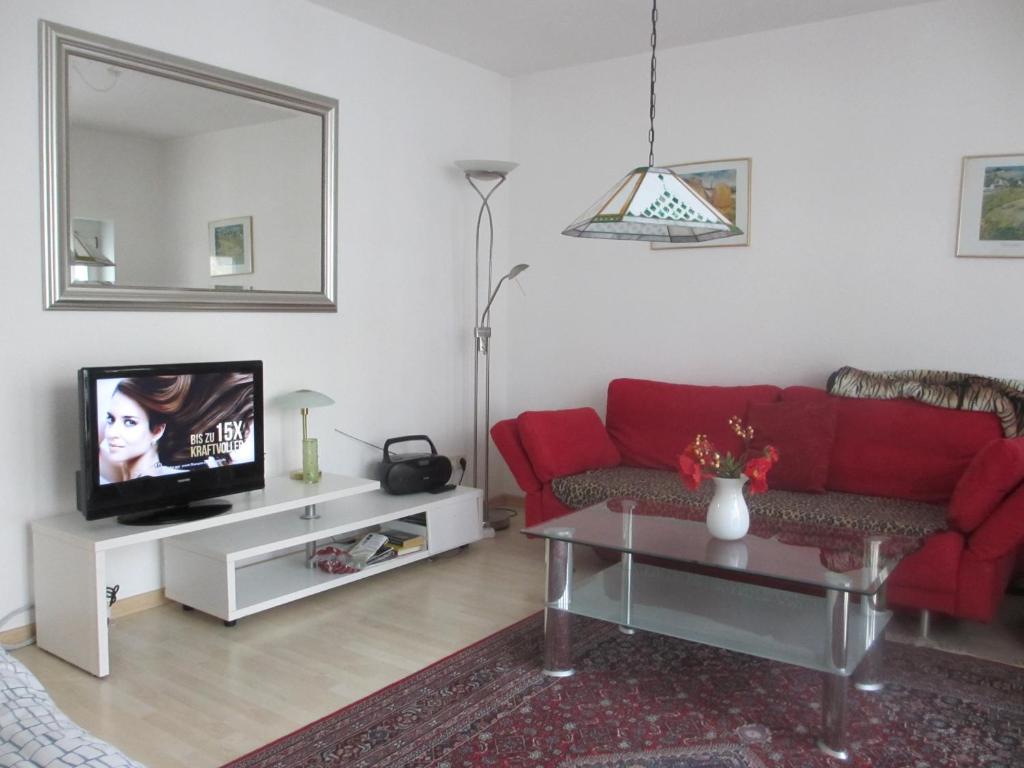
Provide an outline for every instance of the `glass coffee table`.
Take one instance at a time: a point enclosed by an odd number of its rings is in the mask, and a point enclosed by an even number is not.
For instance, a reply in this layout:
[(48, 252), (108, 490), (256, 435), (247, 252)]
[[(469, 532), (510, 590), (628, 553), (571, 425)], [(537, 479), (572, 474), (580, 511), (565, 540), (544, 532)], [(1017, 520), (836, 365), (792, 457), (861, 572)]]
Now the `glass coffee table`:
[[(704, 509), (613, 499), (525, 529), (522, 533), (546, 539), (547, 583), (543, 672), (551, 676), (572, 676), (570, 614), (614, 622), (628, 635), (640, 629), (823, 672), (823, 730), (817, 744), (826, 754), (844, 761), (850, 757), (846, 739), (848, 687), (856, 672), (854, 685), (863, 690), (879, 690), (881, 636), (890, 617), (884, 603), (884, 584), (899, 560), (921, 544), (917, 537), (883, 536), (847, 529), (834, 529), (760, 520), (743, 539), (728, 542), (711, 537), (703, 521)], [(587, 545), (611, 554), (611, 566), (578, 581), (573, 578), (573, 545)]]

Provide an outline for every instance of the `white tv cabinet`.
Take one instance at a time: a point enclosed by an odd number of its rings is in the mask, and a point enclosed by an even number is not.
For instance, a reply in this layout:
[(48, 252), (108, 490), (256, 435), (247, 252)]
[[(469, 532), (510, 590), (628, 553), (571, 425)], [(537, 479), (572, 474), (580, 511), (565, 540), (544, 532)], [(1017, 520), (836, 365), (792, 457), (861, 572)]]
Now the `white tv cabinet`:
[[(479, 539), (482, 531), (482, 491), (462, 487), (446, 493), (389, 496), (380, 491), (378, 482), (365, 479), (325, 474), (319, 483), (308, 484), (285, 477), (268, 478), (265, 489), (226, 497), (234, 504), (230, 512), (201, 520), (151, 527), (122, 526), (113, 519), (88, 522), (78, 512), (32, 521), (37, 644), (42, 648), (101, 678), (110, 673), (106, 596), (106, 552), (155, 540), (164, 542), (164, 552), (187, 553), (189, 558), (204, 558), (209, 580), (182, 587), (176, 565), (167, 566), (168, 596), (188, 594), (186, 603), (229, 621), (363, 577), (406, 564)], [(287, 550), (291, 547), (419, 512), (427, 512), (427, 548), (348, 576), (333, 576), (306, 568), (302, 554), (237, 568), (241, 560)], [(305, 521), (299, 515), (314, 506), (320, 518)]]
[[(459, 487), (449, 493), (396, 496), (377, 491), (316, 504), (317, 519), (306, 519), (295, 513), (279, 514), (224, 527), (164, 539), (165, 594), (169, 599), (218, 617), (230, 624), (243, 617), (441, 553), (478, 540), (482, 530), (481, 490)], [(330, 574), (308, 564), (312, 543), (376, 528), (417, 513), (425, 513), (425, 548), (419, 551), (405, 554), (350, 574)]]

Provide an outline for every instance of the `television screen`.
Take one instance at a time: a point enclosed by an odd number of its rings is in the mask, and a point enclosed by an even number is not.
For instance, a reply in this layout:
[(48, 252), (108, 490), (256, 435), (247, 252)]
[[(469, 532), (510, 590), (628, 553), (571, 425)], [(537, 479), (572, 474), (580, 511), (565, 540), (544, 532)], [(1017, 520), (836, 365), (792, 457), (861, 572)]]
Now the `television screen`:
[(162, 512), (158, 522), (199, 517), (214, 510), (188, 509), (189, 503), (214, 496), (263, 487), (262, 366), (258, 361), (226, 363), (206, 363), (81, 369), (80, 392), (82, 419), (82, 471), (79, 484), (79, 507), (89, 518), (128, 513)]

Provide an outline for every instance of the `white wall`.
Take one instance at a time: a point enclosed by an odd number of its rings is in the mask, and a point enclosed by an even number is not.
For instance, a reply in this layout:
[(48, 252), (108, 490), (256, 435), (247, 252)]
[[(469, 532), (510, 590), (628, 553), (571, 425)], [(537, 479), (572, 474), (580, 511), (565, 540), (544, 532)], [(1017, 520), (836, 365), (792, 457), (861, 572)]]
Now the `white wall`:
[[(762, 383), (824, 385), (827, 374), (844, 363), (877, 370), (920, 367), (1024, 378), (1024, 354), (1020, 342), (1024, 260), (955, 259), (961, 156), (1024, 151), (1024, 100), (1019, 98), (1024, 67), (1024, 4), (1017, 0), (956, 0), (922, 5), (658, 52), (656, 161), (664, 164), (739, 157), (753, 158), (751, 246), (651, 251), (643, 244), (562, 237), (559, 232), (630, 168), (647, 163), (648, 55), (538, 74), (513, 81), (513, 157), (522, 164), (510, 182), (515, 225), (511, 247), (518, 260), (531, 262), (527, 300), (508, 304), (508, 397), (496, 417), (531, 409), (591, 404), (603, 413), (607, 381), (620, 375), (696, 383)], [(661, 10), (660, 25), (686, 23), (668, 6)], [(499, 465), (500, 486), (515, 487)]]
[[(363, 472), (368, 450), (331, 432), (335, 425), (376, 442), (393, 435), (426, 432), (446, 452), (468, 452), (472, 361), (471, 235), (476, 213), (474, 196), (450, 161), (466, 157), (508, 157), (510, 86), (504, 78), (380, 32), (300, 0), (183, 0), (139, 3), (132, 0), (37, 0), (31, 3), (5, 3), (0, 14), (0, 98), (6, 118), (0, 125), (4, 170), (0, 175), (0, 231), (4, 231), (5, 278), (0, 285), (0, 346), (4, 360), (0, 399), (6, 406), (5, 439), (0, 446), (4, 501), (0, 515), (1, 615), (31, 600), (29, 521), (74, 509), (73, 476), (78, 464), (75, 371), (84, 365), (262, 358), (267, 399), (302, 386), (330, 393), (338, 404), (311, 414), (311, 432), (321, 438), (322, 466), (336, 471)], [(42, 307), (39, 183), (37, 22), (39, 17), (340, 99), (339, 173), (339, 312), (335, 314), (45, 312)], [(267, 406), (267, 470), (277, 474), (301, 464), (299, 415)], [(160, 579), (154, 551), (112, 563), (122, 596), (157, 588)], [(398, 220), (380, 201), (401, 207)]]

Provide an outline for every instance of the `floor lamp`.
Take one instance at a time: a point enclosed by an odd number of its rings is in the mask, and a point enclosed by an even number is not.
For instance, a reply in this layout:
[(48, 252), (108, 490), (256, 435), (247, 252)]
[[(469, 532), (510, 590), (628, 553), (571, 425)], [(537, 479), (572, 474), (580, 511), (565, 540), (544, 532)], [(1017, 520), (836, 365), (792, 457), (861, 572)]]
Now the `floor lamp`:
[[(490, 364), (489, 345), (491, 334), (490, 309), (503, 283), (518, 276), (529, 265), (519, 263), (501, 277), (495, 285), (493, 281), (493, 253), (494, 239), (493, 220), (489, 204), (490, 197), (504, 182), (508, 174), (516, 167), (516, 163), (497, 161), (468, 160), (455, 162), (482, 201), (477, 218), (475, 244), (474, 347), (473, 459), (471, 481), (475, 487), (480, 487), (478, 471), (479, 443), (483, 439), (483, 477), (484, 521), (494, 530), (505, 528), (514, 511), (507, 509), (488, 509), (487, 504), (489, 497), (489, 450)], [(485, 213), (489, 232), (486, 283), (481, 283), (480, 246), (480, 234)], [(483, 431), (481, 436), (480, 393), (480, 377), (481, 357), (484, 364)], [(480, 311), (481, 290), (485, 287), (486, 302), (483, 312)], [(486, 192), (478, 184), (496, 182)]]

